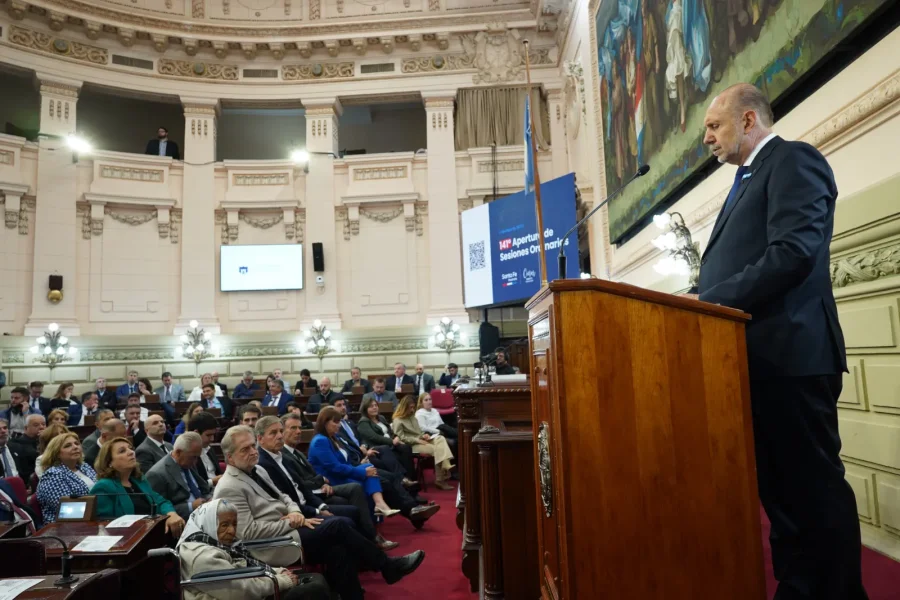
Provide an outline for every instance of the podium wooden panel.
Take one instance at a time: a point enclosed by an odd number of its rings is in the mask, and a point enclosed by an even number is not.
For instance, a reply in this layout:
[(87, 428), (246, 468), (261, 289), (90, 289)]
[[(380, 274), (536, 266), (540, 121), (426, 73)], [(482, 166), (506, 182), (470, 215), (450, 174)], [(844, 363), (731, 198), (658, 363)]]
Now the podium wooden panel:
[(619, 600), (694, 600), (698, 598), (727, 598), (731, 600), (765, 600), (765, 590), (744, 328), (749, 316), (738, 311), (602, 280), (562, 280), (543, 288), (528, 304), (535, 450), (535, 472), (542, 599), (547, 600), (582, 600), (586, 598), (615, 598)]

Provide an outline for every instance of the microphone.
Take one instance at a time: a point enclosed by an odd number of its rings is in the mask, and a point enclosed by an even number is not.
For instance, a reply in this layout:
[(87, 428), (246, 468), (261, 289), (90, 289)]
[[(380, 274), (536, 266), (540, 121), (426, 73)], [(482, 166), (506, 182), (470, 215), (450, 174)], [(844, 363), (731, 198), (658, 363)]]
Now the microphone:
[[(59, 578), (53, 582), (55, 586), (71, 585), (79, 580), (79, 576), (72, 576), (71, 556), (67, 545), (64, 540), (59, 537), (50, 535), (40, 535), (27, 538), (32, 540), (51, 539), (57, 541), (62, 547), (63, 551), (60, 559), (61, 565), (61, 574)], [(11, 540), (0, 539), (0, 544), (7, 542), (16, 542), (20, 540)]]
[(632, 177), (601, 202), (579, 221), (560, 238), (560, 242), (558, 258), (558, 279), (566, 279), (566, 269), (565, 242), (569, 235), (577, 229), (583, 224), (595, 213), (601, 208), (608, 203), (636, 179), (645, 175), (649, 172), (650, 168), (648, 164), (642, 164)]

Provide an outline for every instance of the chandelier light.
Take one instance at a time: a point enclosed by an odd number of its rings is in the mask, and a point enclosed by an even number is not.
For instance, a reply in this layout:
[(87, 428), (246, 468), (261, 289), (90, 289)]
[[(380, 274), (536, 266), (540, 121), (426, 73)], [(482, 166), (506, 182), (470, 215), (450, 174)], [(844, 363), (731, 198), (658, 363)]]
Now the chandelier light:
[(57, 323), (50, 323), (46, 332), (41, 336), (36, 339), (37, 345), (30, 348), (30, 352), (35, 355), (34, 361), (46, 364), (52, 369), (58, 364), (72, 359), (77, 350), (73, 347), (69, 346), (69, 341), (67, 337), (63, 335)]
[(176, 355), (180, 355), (186, 358), (194, 360), (195, 363), (199, 363), (206, 359), (219, 354), (219, 348), (217, 344), (213, 343), (213, 337), (211, 333), (202, 329), (197, 320), (191, 320), (189, 324), (189, 328), (180, 338), (181, 345), (175, 348)]
[(699, 281), (700, 255), (698, 243), (693, 242), (690, 231), (687, 227), (681, 214), (673, 212), (653, 216), (653, 222), (663, 233), (652, 240), (652, 244), (658, 249), (667, 253), (654, 266), (655, 271), (665, 276), (672, 275), (688, 276), (690, 287), (696, 286)]
[(431, 338), (431, 342), (435, 347), (443, 349), (448, 353), (455, 349), (464, 345), (466, 340), (465, 335), (460, 332), (460, 326), (451, 319), (447, 317), (443, 317), (438, 324), (434, 326), (433, 330), (434, 334)]
[(316, 318), (311, 328), (303, 331), (304, 341), (300, 349), (305, 350), (321, 358), (330, 353), (337, 350), (336, 345), (332, 339), (332, 334), (322, 322), (322, 321)]

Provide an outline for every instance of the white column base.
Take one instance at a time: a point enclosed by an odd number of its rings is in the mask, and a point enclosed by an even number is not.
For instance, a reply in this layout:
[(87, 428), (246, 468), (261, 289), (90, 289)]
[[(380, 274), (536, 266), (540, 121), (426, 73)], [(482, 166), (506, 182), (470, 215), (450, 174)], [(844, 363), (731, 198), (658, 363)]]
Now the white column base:
[(50, 323), (57, 323), (60, 329), (66, 337), (75, 337), (81, 335), (79, 323), (74, 319), (67, 319), (63, 320), (50, 318), (40, 318), (30, 317), (25, 325), (24, 332), (24, 336), (28, 337), (35, 336), (41, 336), (47, 331)]

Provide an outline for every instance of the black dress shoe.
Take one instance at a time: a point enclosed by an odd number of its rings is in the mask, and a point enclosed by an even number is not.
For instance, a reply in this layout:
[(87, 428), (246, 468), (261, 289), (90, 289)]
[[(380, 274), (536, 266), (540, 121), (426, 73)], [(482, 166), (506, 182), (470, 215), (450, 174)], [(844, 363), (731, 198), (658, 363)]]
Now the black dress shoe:
[(430, 502), (428, 500), (418, 495), (413, 498), (419, 505), (426, 505)]
[(423, 550), (418, 550), (410, 554), (396, 558), (388, 558), (388, 561), (382, 570), (382, 575), (385, 581), (389, 584), (393, 584), (401, 580), (402, 578), (416, 570), (424, 560), (425, 554)]
[(412, 521), (419, 521), (424, 522), (430, 518), (440, 510), (440, 506), (432, 504), (427, 506), (417, 506), (410, 511), (409, 519)]

